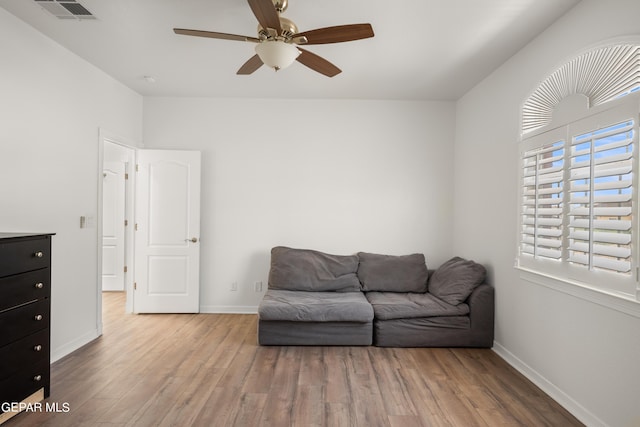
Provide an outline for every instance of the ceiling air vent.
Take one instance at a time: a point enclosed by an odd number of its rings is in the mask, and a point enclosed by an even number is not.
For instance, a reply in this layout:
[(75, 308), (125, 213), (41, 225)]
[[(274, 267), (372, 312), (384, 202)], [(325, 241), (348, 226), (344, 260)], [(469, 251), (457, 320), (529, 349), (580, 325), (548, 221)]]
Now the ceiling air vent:
[(97, 19), (94, 15), (82, 5), (76, 1), (72, 0), (33, 0), (44, 9), (59, 19)]

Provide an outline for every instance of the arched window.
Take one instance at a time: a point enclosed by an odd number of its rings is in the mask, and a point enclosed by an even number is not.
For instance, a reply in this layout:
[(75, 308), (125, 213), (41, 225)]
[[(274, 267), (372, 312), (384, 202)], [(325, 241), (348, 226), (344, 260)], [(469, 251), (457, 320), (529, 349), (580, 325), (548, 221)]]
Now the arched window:
[(523, 104), (522, 111), (522, 135), (551, 125), (555, 109), (566, 99), (577, 94), (585, 96), (588, 108), (592, 108), (611, 101), (640, 88), (640, 44), (620, 44), (596, 49), (581, 55), (568, 62), (550, 75), (542, 82)]
[(640, 107), (640, 44), (618, 44), (592, 50), (567, 62), (541, 82), (522, 107), (522, 142), (521, 146), (519, 266), (564, 280), (576, 282), (636, 298), (638, 275), (638, 243), (640, 236), (638, 228), (638, 123)]

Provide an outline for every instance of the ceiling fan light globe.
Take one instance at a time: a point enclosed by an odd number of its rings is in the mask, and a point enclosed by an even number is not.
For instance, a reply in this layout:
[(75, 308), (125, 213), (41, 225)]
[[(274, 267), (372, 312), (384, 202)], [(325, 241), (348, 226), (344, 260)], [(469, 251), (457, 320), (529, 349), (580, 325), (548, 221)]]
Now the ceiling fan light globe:
[(256, 45), (255, 50), (258, 55), (264, 64), (277, 70), (283, 69), (292, 64), (301, 53), (294, 45), (280, 41), (267, 40)]

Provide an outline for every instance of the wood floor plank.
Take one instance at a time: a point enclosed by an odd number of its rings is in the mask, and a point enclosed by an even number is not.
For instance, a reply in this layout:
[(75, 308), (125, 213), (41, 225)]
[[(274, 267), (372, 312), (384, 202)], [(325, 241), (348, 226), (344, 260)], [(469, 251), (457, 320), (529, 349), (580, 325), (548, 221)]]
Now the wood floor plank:
[(280, 347), (258, 347), (256, 351), (255, 357), (245, 379), (242, 391), (251, 393), (268, 393), (274, 381), (275, 368), (279, 355)]
[(274, 376), (275, 380), (270, 389), (267, 402), (263, 414), (261, 425), (268, 426), (284, 426), (291, 425), (292, 415), (294, 409), (293, 405), (298, 389), (298, 380), (300, 369), (301, 355), (304, 351), (299, 347), (282, 347), (277, 361), (275, 367)]
[(356, 347), (350, 352), (349, 367), (349, 388), (351, 391), (351, 399), (353, 405), (356, 425), (369, 425), (390, 426), (384, 403), (383, 394), (386, 394), (386, 390), (380, 390), (375, 371), (371, 362), (371, 352), (375, 353), (377, 349)]
[(215, 387), (210, 394), (208, 399), (195, 419), (192, 425), (203, 426), (218, 426), (222, 427), (231, 425), (229, 420), (231, 419), (232, 415), (236, 413), (240, 391), (239, 389), (226, 388), (220, 387)]
[(305, 385), (326, 384), (327, 374), (327, 368), (325, 364), (323, 348), (312, 346), (305, 349), (301, 356), (300, 371), (298, 381), (298, 385)]
[(412, 402), (423, 425), (438, 427), (450, 426), (453, 425), (450, 415), (443, 407), (437, 397), (438, 390), (434, 390), (428, 385), (419, 369), (413, 368), (408, 369), (401, 369), (399, 372), (402, 377)]
[(326, 423), (325, 425), (335, 427), (345, 427), (356, 426), (354, 414), (351, 409), (352, 408), (350, 404), (344, 403), (329, 402), (325, 404), (325, 414), (324, 416)]
[[(339, 404), (350, 405), (351, 401), (351, 391), (349, 387), (349, 372), (347, 362), (349, 347), (336, 347), (325, 350), (325, 363), (329, 368), (326, 372), (326, 377), (325, 400), (328, 404)], [(330, 406), (340, 413), (342, 413), (342, 406), (337, 405)]]
[(219, 380), (225, 372), (221, 369), (199, 370), (194, 377), (189, 378), (189, 385), (180, 393), (176, 397), (168, 412), (157, 425), (161, 426), (189, 426), (194, 425), (197, 418), (205, 406), (209, 398), (216, 387)]
[(104, 335), (52, 365), (51, 395), (45, 402), (70, 405), (67, 413), (44, 412), (22, 413), (6, 422), (2, 427), (63, 426), (177, 426), (242, 426), (349, 426), (428, 427), (471, 426), (578, 426), (582, 424), (489, 349), (457, 349), (350, 347), (261, 347), (256, 344), (256, 315), (208, 314), (133, 315), (124, 313), (124, 293), (104, 293)]
[(392, 427), (420, 427), (423, 425), (419, 417), (415, 416), (401, 415), (390, 415), (389, 420)]
[(240, 400), (237, 410), (234, 415), (230, 424), (228, 425), (239, 426), (258, 426), (262, 417), (262, 412), (266, 404), (268, 394), (264, 393), (241, 393)]
[(394, 355), (394, 349), (384, 348), (377, 350), (371, 359), (372, 367), (376, 374), (377, 385), (379, 389), (386, 391), (383, 400), (387, 414), (391, 416), (414, 416), (418, 413), (409, 395), (406, 385), (399, 374), (401, 367)]
[(324, 385), (299, 385), (293, 404), (291, 421), (292, 425), (299, 426), (320, 427), (325, 425)]

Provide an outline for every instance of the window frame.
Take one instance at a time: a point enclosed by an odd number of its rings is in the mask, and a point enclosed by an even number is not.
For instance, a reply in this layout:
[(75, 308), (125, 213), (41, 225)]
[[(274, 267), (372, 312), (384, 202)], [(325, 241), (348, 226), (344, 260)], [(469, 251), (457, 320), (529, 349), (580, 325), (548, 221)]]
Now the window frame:
[[(584, 113), (576, 115), (562, 123), (553, 123), (527, 135), (523, 135), (520, 142), (518, 174), (518, 229), (516, 267), (531, 274), (544, 278), (543, 282), (551, 279), (640, 303), (639, 267), (640, 247), (640, 207), (638, 203), (638, 196), (640, 185), (638, 153), (640, 149), (639, 145), (640, 93), (631, 93), (624, 97), (600, 106), (588, 109)], [(568, 261), (569, 231), (569, 189), (572, 139), (583, 132), (594, 131), (599, 128), (605, 128), (632, 119), (634, 124), (632, 163), (632, 213), (630, 271), (628, 275), (606, 270), (602, 270), (573, 265)], [(535, 258), (530, 254), (523, 253), (525, 205), (524, 164), (525, 155), (538, 148), (550, 145), (560, 140), (564, 140), (563, 184), (561, 256), (560, 260), (540, 258)]]

